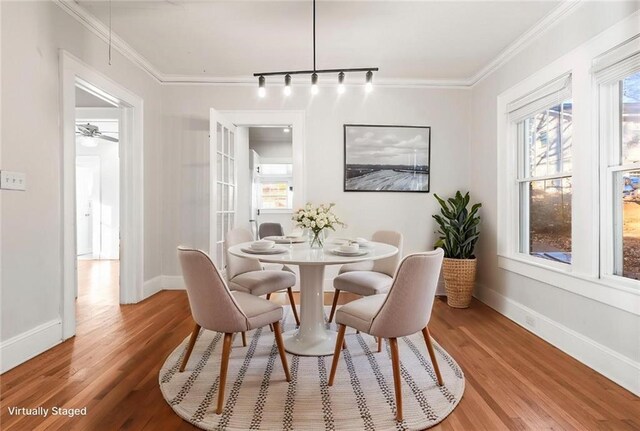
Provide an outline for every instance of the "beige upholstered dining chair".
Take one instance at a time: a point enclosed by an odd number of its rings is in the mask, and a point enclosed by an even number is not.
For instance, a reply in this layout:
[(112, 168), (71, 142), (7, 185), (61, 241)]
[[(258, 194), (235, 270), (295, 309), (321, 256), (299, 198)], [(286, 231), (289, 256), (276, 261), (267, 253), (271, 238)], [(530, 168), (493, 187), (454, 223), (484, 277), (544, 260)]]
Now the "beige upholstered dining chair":
[(395, 246), (399, 250), (396, 255), (383, 259), (352, 264), (343, 265), (338, 276), (334, 279), (333, 284), (335, 291), (332, 306), (329, 317), (330, 323), (333, 319), (341, 290), (357, 294), (363, 296), (369, 296), (388, 292), (393, 280), (394, 274), (402, 256), (403, 237), (401, 233), (393, 231), (376, 231), (372, 237), (372, 241), (379, 242)]
[(258, 236), (260, 239), (264, 238), (268, 236), (284, 236), (284, 231), (282, 226), (280, 223), (266, 222), (260, 224), (258, 232)]
[(282, 307), (271, 302), (247, 293), (238, 291), (232, 293), (214, 264), (204, 252), (197, 250), (179, 247), (178, 253), (193, 318), (196, 323), (179, 370), (181, 373), (185, 369), (201, 328), (224, 333), (216, 414), (220, 414), (223, 408), (224, 394), (229, 357), (234, 333), (247, 331), (269, 325), (273, 325), (275, 338), (287, 382), (291, 381), (281, 333), (279, 323), (283, 316)]
[(296, 282), (296, 277), (294, 273), (289, 270), (279, 270), (264, 269), (258, 259), (250, 258), (244, 258), (233, 255), (227, 251), (231, 247), (238, 244), (252, 241), (252, 235), (248, 230), (241, 228), (235, 228), (227, 233), (227, 237), (225, 243), (225, 249), (227, 261), (227, 277), (229, 284), (231, 290), (243, 292), (258, 296), (266, 295), (269, 300), (272, 293), (286, 289), (287, 291), (293, 314), (297, 325), (299, 325), (299, 319), (293, 295), (292, 288)]
[[(280, 223), (269, 222), (261, 223), (258, 229), (258, 238), (261, 239), (271, 236), (284, 236), (284, 229)], [(272, 263), (263, 264), (264, 269), (284, 270), (293, 273), (295, 272), (292, 269), (286, 265)]]
[(353, 301), (339, 308), (336, 314), (336, 322), (339, 328), (328, 386), (333, 384), (347, 326), (376, 337), (388, 339), (390, 345), (396, 402), (396, 421), (402, 421), (402, 404), (400, 366), (397, 339), (421, 331), (437, 378), (437, 385), (442, 386), (442, 380), (429, 332), (428, 327), (444, 253), (442, 248), (434, 251), (414, 254), (405, 257), (400, 264), (388, 294), (373, 295)]

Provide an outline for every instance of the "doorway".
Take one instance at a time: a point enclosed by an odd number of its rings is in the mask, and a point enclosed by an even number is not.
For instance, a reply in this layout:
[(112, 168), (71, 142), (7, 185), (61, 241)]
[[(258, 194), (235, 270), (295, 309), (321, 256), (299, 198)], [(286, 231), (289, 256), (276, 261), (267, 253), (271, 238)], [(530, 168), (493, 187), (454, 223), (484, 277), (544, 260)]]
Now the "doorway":
[[(274, 157), (271, 161), (291, 165), (286, 194), (291, 201), (291, 208), (298, 208), (304, 205), (306, 193), (304, 171), (304, 143), (305, 111), (218, 111), (212, 108), (210, 114), (209, 174), (210, 178), (209, 247), (211, 257), (216, 265), (223, 270), (225, 266), (223, 247), (226, 232), (235, 227), (242, 227), (256, 232), (256, 220), (267, 221), (262, 215), (257, 218), (252, 215), (252, 210), (256, 216), (259, 203), (252, 200), (258, 196), (252, 191), (258, 180), (252, 169), (263, 163), (259, 154), (250, 167), (250, 128), (264, 129), (270, 128), (283, 134), (290, 133), (290, 156), (283, 158)], [(278, 217), (277, 211), (271, 215), (284, 222), (283, 228), (291, 227), (291, 209), (283, 209)], [(279, 198), (281, 202), (285, 192), (280, 185)], [(265, 152), (265, 156), (268, 161), (270, 156)], [(283, 131), (288, 127), (288, 132)]]
[(259, 239), (259, 226), (264, 223), (276, 223), (281, 225), (284, 233), (291, 232), (292, 228), (293, 199), (294, 195), (293, 170), (292, 126), (288, 125), (275, 125), (273, 126), (253, 126), (248, 128), (249, 158), (248, 162), (250, 171), (250, 194), (247, 202), (241, 203), (249, 206), (249, 214), (255, 239)]
[[(62, 195), (63, 221), (62, 227), (63, 249), (62, 337), (64, 341), (76, 334), (76, 307), (79, 303), (79, 266), (88, 260), (111, 266), (97, 271), (99, 284), (107, 280), (113, 291), (104, 294), (117, 304), (135, 303), (144, 299), (143, 254), (144, 228), (143, 99), (96, 71), (63, 49), (60, 53), (61, 79), (62, 137), (63, 141), (62, 157), (63, 191)], [(101, 158), (98, 171), (94, 159), (77, 160), (77, 156), (94, 157), (98, 154), (80, 154), (78, 136), (110, 142), (111, 147), (105, 147), (118, 155), (112, 159), (117, 166), (117, 171), (107, 168)], [(91, 111), (85, 119), (78, 117), (79, 105), (86, 96), (79, 89), (98, 99), (102, 106), (82, 107)], [(106, 210), (106, 195), (102, 184), (108, 184), (117, 194), (112, 207)], [(78, 260), (79, 248), (81, 253), (92, 259)], [(93, 178), (91, 187), (79, 183)], [(95, 280), (93, 271), (83, 274)], [(109, 180), (99, 180), (106, 175), (115, 176)], [(101, 237), (97, 246), (94, 240), (97, 234)], [(99, 190), (99, 204), (95, 203), (97, 190)], [(84, 235), (84, 239), (79, 243), (78, 234)], [(78, 193), (84, 199), (78, 204)], [(77, 220), (82, 215), (86, 220)]]
[(102, 98), (76, 85), (76, 116), (75, 120), (76, 148), (76, 229), (78, 278), (77, 283), (77, 317), (80, 322), (84, 316), (90, 316), (93, 312), (87, 309), (95, 306), (118, 304), (120, 288), (119, 274), (120, 262), (120, 170), (119, 145), (121, 108)]

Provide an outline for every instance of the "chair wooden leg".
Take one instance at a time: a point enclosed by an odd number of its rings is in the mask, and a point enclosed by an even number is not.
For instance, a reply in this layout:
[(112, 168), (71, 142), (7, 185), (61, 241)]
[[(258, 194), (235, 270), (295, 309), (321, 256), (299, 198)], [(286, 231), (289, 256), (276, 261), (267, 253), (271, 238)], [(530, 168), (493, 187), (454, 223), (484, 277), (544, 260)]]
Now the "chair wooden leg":
[[(266, 295), (266, 299), (269, 300), (270, 300), (271, 296), (271, 293), (267, 293)], [(272, 324), (269, 324), (269, 325), (271, 332), (274, 332), (274, 329)]]
[(233, 334), (231, 333), (225, 333), (223, 343), (223, 344), (220, 373), (219, 379), (218, 394), (218, 400), (217, 405), (216, 414), (221, 414), (223, 409), (224, 396), (226, 381), (229, 360), (231, 349)]
[(273, 322), (274, 329), (274, 333), (275, 339), (279, 352), (287, 383), (290, 382), (290, 373), (286, 357), (282, 335), (280, 329), (280, 322)]
[(377, 351), (379, 354), (382, 350), (382, 337), (378, 337), (377, 342)]
[(183, 372), (194, 347), (197, 338), (201, 328), (200, 325), (196, 324), (193, 331), (192, 332), (186, 352), (181, 365), (179, 369), (179, 372)]
[(340, 357), (342, 346), (343, 348), (344, 339), (346, 328), (346, 326), (341, 324), (339, 327), (334, 353), (328, 384), (328, 386), (332, 386), (334, 381), (335, 376), (338, 362)]
[(287, 290), (288, 295), (290, 303), (296, 324), (296, 325), (300, 326), (300, 322), (298, 314), (296, 307), (295, 300), (293, 294), (292, 288), (290, 286)]
[(396, 416), (397, 421), (403, 421), (402, 403), (401, 382), (398, 347), (396, 338), (389, 338), (389, 342), (391, 349), (392, 366), (393, 372), (397, 411)]
[(437, 379), (438, 385), (442, 387), (443, 383), (442, 378), (436, 358), (434, 349), (431, 340), (430, 331), (429, 333), (428, 327), (424, 327), (422, 332), (430, 358), (432, 362)]
[(242, 339), (243, 347), (246, 347), (247, 345), (246, 332), (243, 331), (241, 335), (242, 335)]
[(332, 322), (337, 306), (338, 300), (340, 294), (340, 290), (336, 289), (335, 290), (333, 298), (332, 306), (329, 317), (328, 322)]

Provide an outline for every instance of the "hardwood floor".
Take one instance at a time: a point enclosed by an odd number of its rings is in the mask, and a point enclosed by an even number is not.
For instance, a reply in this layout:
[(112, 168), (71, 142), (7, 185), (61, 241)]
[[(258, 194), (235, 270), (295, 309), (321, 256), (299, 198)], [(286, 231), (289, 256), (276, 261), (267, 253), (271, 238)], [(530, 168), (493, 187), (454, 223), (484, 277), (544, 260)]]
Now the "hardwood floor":
[[(158, 372), (166, 357), (193, 329), (185, 291), (163, 291), (136, 305), (119, 306), (117, 299), (117, 262), (80, 264), (83, 288), (79, 291), (77, 336), (1, 376), (1, 410), (0, 422), (2, 430), (189, 430), (196, 429), (175, 414), (163, 399), (158, 386)], [(450, 309), (443, 300), (436, 300), (430, 327), (431, 335), (457, 360), (467, 376), (465, 395), (457, 409), (433, 430), (640, 430), (640, 399), (538, 338), (481, 303), (474, 301), (470, 310)], [(9, 416), (8, 407), (40, 407), (87, 408), (87, 415), (70, 418), (62, 416)], [(271, 299), (287, 305), (288, 300), (286, 293), (273, 295)], [(339, 302), (344, 303), (354, 298), (343, 292)], [(325, 304), (331, 305), (332, 295), (325, 295)]]

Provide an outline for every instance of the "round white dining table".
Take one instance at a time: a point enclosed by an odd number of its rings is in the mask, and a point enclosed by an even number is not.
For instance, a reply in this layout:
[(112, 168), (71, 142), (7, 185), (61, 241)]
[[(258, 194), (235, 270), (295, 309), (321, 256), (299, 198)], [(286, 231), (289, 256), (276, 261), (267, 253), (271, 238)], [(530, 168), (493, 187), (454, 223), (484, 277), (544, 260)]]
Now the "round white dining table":
[(229, 253), (236, 256), (257, 259), (262, 262), (269, 263), (276, 263), (299, 266), (300, 278), (300, 325), (298, 329), (283, 333), (285, 348), (289, 353), (305, 356), (319, 356), (332, 355), (335, 347), (336, 332), (326, 329), (324, 310), (323, 290), (325, 266), (330, 265), (336, 265), (382, 259), (395, 255), (399, 250), (395, 247), (384, 243), (368, 242), (369, 247), (361, 249), (369, 251), (363, 256), (339, 256), (330, 251), (339, 246), (331, 243), (325, 243), (325, 248), (310, 248), (309, 243), (287, 245), (279, 244), (275, 246), (287, 249), (283, 254), (258, 254), (243, 252), (243, 248), (248, 248), (251, 243), (238, 244), (229, 248)]

